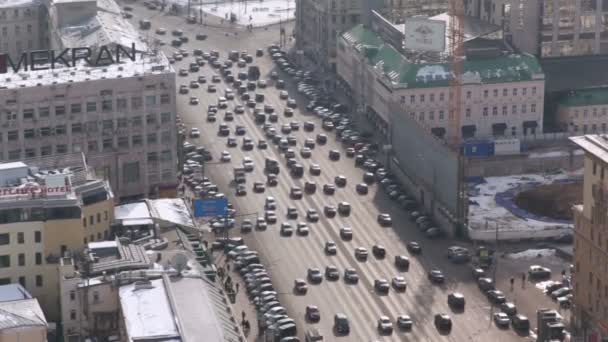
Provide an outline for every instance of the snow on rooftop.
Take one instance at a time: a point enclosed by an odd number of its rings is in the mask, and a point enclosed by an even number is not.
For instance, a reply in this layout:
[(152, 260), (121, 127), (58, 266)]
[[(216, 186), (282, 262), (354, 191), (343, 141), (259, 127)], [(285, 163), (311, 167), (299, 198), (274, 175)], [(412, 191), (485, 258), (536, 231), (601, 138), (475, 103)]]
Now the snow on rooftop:
[(10, 162), (8, 163), (0, 163), (0, 170), (8, 170), (18, 168), (28, 167), (27, 164), (26, 164), (22, 162)]
[(0, 0), (0, 8), (7, 8), (26, 7), (38, 5), (40, 4), (40, 0)]
[(136, 219), (147, 219), (151, 218), (150, 212), (146, 203), (147, 202), (135, 202), (137, 203), (132, 203), (116, 206), (115, 207), (115, 220)]
[(183, 226), (193, 227), (195, 226), (190, 212), (184, 200), (180, 198), (167, 198), (163, 199), (150, 200), (149, 202), (154, 208), (157, 214), (157, 218), (161, 220), (166, 221)]
[(119, 292), (120, 303), (124, 317), (127, 333), (131, 341), (138, 339), (167, 337), (168, 338), (174, 337), (179, 342), (179, 334), (175, 322), (175, 317), (168, 299), (163, 279), (150, 280), (152, 286), (148, 288), (136, 288), (138, 283), (134, 283), (120, 287)]
[(0, 302), (20, 300), (32, 298), (28, 291), (19, 284), (15, 283), (0, 286)]
[(436, 77), (438, 76), (442, 78), (447, 79), (449, 76), (449, 70), (446, 70), (445, 66), (439, 65), (427, 65), (418, 69), (416, 76), (418, 78)]
[(118, 245), (117, 241), (113, 240), (115, 241), (106, 241), (92, 242), (88, 243), (88, 248), (92, 250), (94, 249), (111, 248), (116, 248), (119, 246)]
[[(251, 1), (246, 4), (242, 2), (235, 3), (231, 2), (220, 3), (204, 5), (202, 7), (204, 12), (222, 18), (227, 19), (226, 15), (230, 16), (230, 13), (234, 13), (237, 17), (237, 25), (244, 25), (263, 26), (291, 20), (295, 19), (295, 1), (277, 0), (267, 0), (263, 1)], [(188, 0), (169, 0), (169, 1), (187, 5)], [(195, 14), (199, 11), (194, 10)]]

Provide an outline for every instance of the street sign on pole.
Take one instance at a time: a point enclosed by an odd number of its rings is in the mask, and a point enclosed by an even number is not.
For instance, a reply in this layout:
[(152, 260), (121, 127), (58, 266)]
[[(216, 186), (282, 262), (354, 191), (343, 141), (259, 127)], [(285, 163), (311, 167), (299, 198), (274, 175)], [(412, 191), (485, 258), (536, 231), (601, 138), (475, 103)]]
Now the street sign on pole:
[(226, 216), (228, 206), (228, 202), (226, 198), (215, 198), (211, 199), (193, 199), (194, 217), (205, 217)]

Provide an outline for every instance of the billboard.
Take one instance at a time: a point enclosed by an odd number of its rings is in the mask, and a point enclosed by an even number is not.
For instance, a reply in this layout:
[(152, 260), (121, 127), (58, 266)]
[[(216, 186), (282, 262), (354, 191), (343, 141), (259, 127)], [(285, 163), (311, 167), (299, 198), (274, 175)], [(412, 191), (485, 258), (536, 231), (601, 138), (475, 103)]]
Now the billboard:
[(210, 199), (194, 199), (193, 201), (194, 217), (209, 217), (226, 216), (228, 206), (228, 202), (227, 198), (214, 198)]
[(410, 18), (405, 21), (404, 27), (405, 43), (405, 48), (411, 50), (431, 52), (445, 52), (446, 28), (446, 23), (445, 21), (422, 18)]
[(402, 32), (389, 21), (383, 17), (377, 12), (372, 10), (371, 22), (372, 30), (378, 34), (383, 40), (391, 45), (399, 51), (403, 51), (403, 42), (405, 38)]

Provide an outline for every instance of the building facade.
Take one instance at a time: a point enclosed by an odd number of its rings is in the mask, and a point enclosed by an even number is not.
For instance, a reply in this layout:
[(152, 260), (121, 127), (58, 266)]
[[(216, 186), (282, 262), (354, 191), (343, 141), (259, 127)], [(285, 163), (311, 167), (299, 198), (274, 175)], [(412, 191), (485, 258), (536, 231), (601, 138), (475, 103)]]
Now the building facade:
[(506, 37), (512, 41), (514, 45), (523, 51), (542, 57), (554, 57), (608, 54), (608, 4), (604, 1), (539, 0), (494, 0), (490, 1), (480, 0), (465, 0), (466, 14), (498, 24), (502, 23)]
[(109, 181), (120, 198), (155, 196), (165, 188), (175, 188), (177, 180), (177, 153), (175, 87), (175, 74), (164, 55), (143, 57), (139, 60), (99, 67), (79, 66), (75, 67), (19, 73), (10, 72), (0, 76), (0, 161), (32, 160), (49, 156), (61, 156), (70, 153), (84, 152), (89, 166)]
[[(439, 137), (443, 137), (449, 125), (449, 65), (442, 63), (413, 63), (373, 32), (360, 24), (342, 35), (338, 44), (338, 75), (348, 86), (353, 98), (359, 99), (359, 107), (376, 121), (379, 128), (387, 134), (390, 124), (389, 114), (394, 103), (403, 117), (413, 119)], [(462, 88), (462, 107), (460, 136), (465, 139), (471, 138), (516, 137), (543, 132), (544, 75), (535, 57), (523, 53), (479, 59), (468, 58), (464, 65)]]
[[(111, 236), (110, 225), (114, 218), (114, 199), (108, 183), (103, 180), (95, 180), (84, 162), (84, 157), (80, 154), (63, 156), (64, 160), (74, 160), (71, 166), (63, 166), (59, 169), (46, 167), (55, 162), (47, 159), (44, 163), (26, 165), (20, 162), (0, 164), (0, 176), (2, 193), (0, 197), (0, 284), (19, 283), (37, 298), (49, 319), (55, 321), (59, 319), (57, 285), (58, 287), (57, 264), (61, 256), (76, 251), (81, 251), (88, 242), (102, 240)], [(18, 181), (24, 179), (28, 182)]]
[(557, 113), (558, 124), (561, 129), (576, 134), (589, 134), (606, 133), (608, 128), (608, 89), (590, 89), (573, 92), (567, 95), (558, 102)]
[(30, 50), (36, 50), (48, 47), (49, 41), (47, 26), (47, 11), (41, 0), (20, 0), (16, 1), (0, 1), (0, 54), (6, 53), (13, 58), (18, 57), (23, 51)]
[(607, 189), (605, 179), (608, 175), (608, 137), (604, 135), (586, 135), (571, 138), (571, 140), (585, 151), (583, 198), (583, 204), (574, 206), (574, 263), (575, 269), (573, 273), (574, 300), (573, 321), (575, 336), (581, 337), (586, 341), (608, 341), (608, 235), (607, 214), (608, 206)]

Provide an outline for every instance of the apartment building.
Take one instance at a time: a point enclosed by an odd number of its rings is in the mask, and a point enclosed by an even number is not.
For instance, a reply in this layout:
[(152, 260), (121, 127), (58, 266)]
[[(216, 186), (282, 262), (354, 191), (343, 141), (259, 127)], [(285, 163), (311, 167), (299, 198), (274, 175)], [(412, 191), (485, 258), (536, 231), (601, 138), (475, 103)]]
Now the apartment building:
[(608, 89), (601, 88), (596, 89), (578, 90), (570, 93), (558, 101), (557, 110), (557, 122), (560, 128), (564, 130), (576, 134), (591, 134), (606, 133), (608, 128)]
[(139, 197), (162, 195), (164, 189), (174, 190), (177, 182), (177, 140), (175, 126), (176, 113), (175, 94), (175, 74), (164, 55), (143, 55), (134, 61), (125, 58), (121, 63), (98, 67), (83, 65), (69, 67), (15, 73), (11, 70), (6, 74), (0, 75), (0, 161), (14, 161), (51, 156), (61, 157), (67, 153), (84, 152), (88, 160), (88, 165), (108, 180), (120, 198)]
[(505, 31), (505, 37), (521, 50), (542, 57), (551, 57), (593, 55), (604, 54), (608, 53), (608, 5), (607, 1), (540, 0), (465, 0), (466, 13), (497, 24), (501, 23)]
[(603, 135), (587, 135), (570, 138), (570, 140), (585, 150), (583, 197), (583, 204), (574, 206), (574, 263), (575, 269), (572, 275), (574, 291), (573, 325), (575, 329), (574, 335), (586, 341), (604, 341), (608, 339), (608, 228), (607, 223), (608, 197), (607, 184), (604, 179), (608, 174), (608, 136)]
[(68, 253), (82, 250), (88, 242), (103, 240), (111, 235), (110, 226), (114, 219), (113, 204), (114, 196), (107, 181), (97, 179), (86, 164), (82, 153), (64, 155), (59, 158), (43, 158), (34, 163), (13, 162), (0, 164), (0, 284), (19, 283), (38, 299), (48, 318), (53, 321), (58, 320), (57, 265), (60, 257)]
[(47, 342), (47, 321), (43, 313), (37, 300), (31, 296), (25, 288), (18, 284), (9, 284), (0, 286), (0, 311), (2, 314), (0, 317), (0, 341), (5, 342), (19, 342), (23, 341), (32, 342)]
[[(348, 86), (353, 98), (360, 100), (359, 104), (383, 132), (387, 133), (391, 122), (388, 114), (398, 107), (400, 116), (414, 120), (440, 138), (445, 136), (449, 118), (449, 65), (441, 62), (413, 62), (390, 45), (386, 43), (376, 33), (359, 24), (341, 36), (338, 45), (338, 75)], [(535, 57), (527, 54), (509, 54), (499, 53), (492, 56), (477, 57), (469, 56), (464, 64), (462, 86), (462, 98), (461, 129), (459, 133), (463, 139), (473, 138), (516, 137), (543, 132), (544, 75)]]
[(7, 54), (16, 59), (23, 51), (30, 50), (36, 50), (48, 47), (48, 35), (46, 9), (43, 5), (42, 0), (0, 0), (0, 54)]

